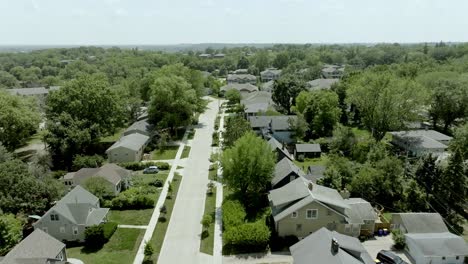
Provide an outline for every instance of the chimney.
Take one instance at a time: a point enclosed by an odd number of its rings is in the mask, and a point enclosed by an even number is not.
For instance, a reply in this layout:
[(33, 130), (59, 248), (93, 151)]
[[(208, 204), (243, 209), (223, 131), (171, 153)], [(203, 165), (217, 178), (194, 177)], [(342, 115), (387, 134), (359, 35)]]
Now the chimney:
[(331, 245), (331, 250), (333, 254), (337, 254), (339, 250), (339, 245), (338, 241), (334, 238), (332, 238)]
[(311, 182), (309, 182), (308, 187), (308, 188), (311, 192), (313, 189), (313, 183)]
[(282, 149), (285, 150), (285, 144), (286, 143), (282, 142)]
[(350, 197), (350, 193), (345, 187), (344, 189), (340, 191), (340, 195), (341, 195), (343, 199), (349, 199)]

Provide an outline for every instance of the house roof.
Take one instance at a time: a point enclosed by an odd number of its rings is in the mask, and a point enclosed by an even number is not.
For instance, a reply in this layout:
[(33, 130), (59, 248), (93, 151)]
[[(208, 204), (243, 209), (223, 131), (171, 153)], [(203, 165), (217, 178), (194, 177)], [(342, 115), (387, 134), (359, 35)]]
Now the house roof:
[(148, 142), (149, 138), (148, 136), (137, 133), (132, 134), (126, 135), (122, 137), (110, 147), (106, 150), (106, 153), (114, 149), (121, 147), (136, 151), (137, 151), (143, 147)]
[(399, 213), (394, 215), (399, 215), (408, 233), (438, 233), (449, 232), (440, 214), (436, 213)]
[(288, 148), (283, 147), (283, 145), (273, 137), (271, 137), (268, 142), (271, 147), (273, 151), (279, 151), (283, 153), (284, 155), (290, 159), (291, 159), (291, 155), (287, 149)]
[(244, 81), (242, 80), (251, 81), (256, 81), (257, 79), (257, 77), (253, 75), (249, 74), (228, 74), (227, 77), (227, 81)]
[(448, 147), (444, 144), (439, 141), (448, 141), (452, 139), (452, 137), (443, 134), (433, 130), (410, 130), (408, 131), (404, 131), (390, 132), (393, 136), (405, 141), (409, 144), (413, 145), (415, 147), (426, 149), (444, 149)]
[(268, 74), (280, 75), (282, 72), (283, 71), (275, 68), (269, 68), (265, 70), (260, 73), (262, 76)]
[(289, 215), (293, 212), (314, 201), (331, 206), (345, 209), (349, 209), (349, 207), (344, 201), (340, 194), (336, 190), (313, 183), (302, 177), (300, 177), (295, 180), (278, 189), (272, 190), (268, 196), (271, 203), (274, 207), (285, 205), (290, 203), (294, 203), (282, 211), (274, 213), (274, 220), (278, 221)]
[(253, 113), (266, 112), (270, 107), (271, 106), (267, 103), (247, 103), (249, 104), (244, 104), (244, 112), (247, 113)]
[(312, 165), (308, 167), (308, 170), (306, 175), (305, 178), (315, 183), (324, 176), (324, 173), (326, 169), (326, 167), (321, 165)]
[(452, 137), (446, 135), (434, 130), (410, 130), (408, 131), (389, 132), (393, 135), (395, 135), (403, 137), (425, 137), (430, 138), (437, 141), (448, 141), (452, 139)]
[(30, 96), (35, 95), (46, 95), (52, 90), (56, 90), (60, 89), (60, 86), (52, 86), (48, 88), (44, 87), (22, 88), (18, 88), (8, 89), (5, 90), (11, 94), (18, 95)]
[(272, 92), (273, 87), (274, 85), (274, 81), (273, 80), (263, 83), (261, 87), (263, 91)]
[[(375, 263), (372, 258), (362, 245), (358, 239), (353, 237), (347, 236), (325, 228), (321, 228), (315, 232), (290, 247), (290, 250), (295, 264), (309, 264), (313, 259), (313, 263), (340, 264), (370, 264)], [(331, 247), (333, 238), (339, 243), (338, 253), (334, 253)]]
[(273, 184), (271, 185), (276, 185), (278, 183), (285, 177), (293, 173), (301, 177), (305, 177), (305, 173), (296, 165), (292, 162), (289, 158), (285, 157), (275, 165), (275, 169), (274, 176), (271, 182)]
[(127, 135), (135, 132), (139, 132), (145, 135), (150, 134), (152, 131), (153, 126), (148, 123), (148, 119), (143, 119), (135, 122), (124, 131), (124, 135)]
[(231, 83), (221, 87), (220, 90), (225, 92), (229, 90), (236, 89), (234, 90), (242, 91), (253, 92), (258, 91), (258, 87), (249, 83)]
[(331, 89), (332, 85), (339, 82), (339, 79), (327, 79), (319, 78), (321, 79), (317, 79), (307, 82), (307, 84), (309, 88), (309, 90), (312, 90)]
[(351, 198), (343, 200), (350, 206), (348, 222), (353, 223), (364, 223), (364, 220), (378, 220), (378, 216), (373, 208), (369, 202), (361, 198)]
[(98, 198), (88, 191), (82, 187), (81, 186), (77, 186), (74, 188), (63, 197), (58, 203), (73, 204), (71, 203), (84, 204), (96, 204), (99, 200)]
[(91, 177), (102, 177), (111, 183), (117, 185), (122, 179), (127, 177), (131, 175), (131, 172), (115, 164), (108, 163), (98, 168), (82, 168), (76, 172), (68, 173), (64, 176), (64, 180), (70, 179), (74, 180), (76, 184), (81, 184), (85, 180)]
[(86, 220), (86, 226), (88, 226), (97, 225), (101, 223), (102, 219), (108, 214), (109, 210), (109, 208), (93, 208), (89, 214)]
[(422, 252), (424, 256), (450, 257), (459, 256), (463, 257), (468, 255), (468, 248), (467, 244), (464, 239), (449, 232), (445, 232), (441, 233), (431, 233), (409, 234), (405, 234), (406, 241), (412, 241), (415, 246)]
[(61, 242), (39, 229), (37, 229), (33, 232), (18, 244), (0, 261), (0, 263), (10, 264), (31, 263), (47, 263), (46, 260), (49, 259), (55, 259), (60, 252), (65, 248), (65, 244)]
[(289, 115), (291, 116), (261, 116), (249, 117), (249, 120), (252, 128), (265, 128), (267, 127), (272, 129), (276, 131), (286, 131), (291, 130), (290, 121), (289, 122), (290, 119), (294, 120), (298, 117), (294, 115)]
[(317, 152), (321, 152), (320, 144), (296, 144), (295, 147), (296, 147), (296, 151), (302, 153), (307, 153), (312, 152), (316, 153)]

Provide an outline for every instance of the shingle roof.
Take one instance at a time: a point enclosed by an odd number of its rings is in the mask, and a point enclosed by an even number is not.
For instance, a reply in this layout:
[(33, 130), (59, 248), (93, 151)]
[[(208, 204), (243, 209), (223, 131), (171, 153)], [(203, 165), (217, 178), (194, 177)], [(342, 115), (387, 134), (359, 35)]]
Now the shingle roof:
[(364, 223), (364, 220), (378, 220), (378, 216), (373, 208), (370, 203), (365, 200), (361, 198), (351, 198), (343, 200), (350, 206), (349, 214), (349, 218), (348, 221), (351, 223)]
[(61, 242), (39, 229), (37, 229), (33, 232), (18, 244), (0, 261), (0, 263), (9, 264), (15, 264), (24, 263), (30, 261), (30, 263), (46, 263), (45, 259), (55, 259), (60, 252), (65, 248), (65, 244)]
[(99, 201), (99, 199), (91, 193), (82, 187), (81, 186), (77, 186), (74, 188), (63, 197), (58, 203), (64, 203), (66, 204), (77, 203), (90, 204), (88, 203), (94, 204)]
[(280, 182), (283, 178), (287, 176), (291, 173), (293, 173), (301, 177), (305, 177), (305, 173), (296, 165), (288, 158), (285, 157), (275, 165), (275, 169), (274, 176), (271, 182), (273, 186)]
[(444, 149), (448, 147), (444, 144), (443, 144), (438, 141), (448, 141), (452, 139), (452, 137), (443, 134), (433, 130), (411, 130), (409, 131), (404, 131), (390, 132), (393, 136), (405, 141), (409, 144), (413, 145), (414, 147), (426, 149)]
[(73, 173), (68, 173), (64, 176), (64, 180), (70, 179), (74, 180), (76, 184), (80, 184), (90, 177), (102, 177), (111, 183), (115, 185), (119, 183), (122, 179), (127, 177), (131, 175), (131, 172), (115, 164), (108, 163), (98, 168), (83, 168)]
[(230, 83), (220, 88), (221, 91), (226, 91), (234, 89), (240, 91), (240, 92), (243, 91), (251, 92), (258, 91), (258, 87), (249, 83)]
[(275, 68), (270, 68), (268, 69), (267, 69), (263, 71), (260, 73), (262, 76), (268, 74), (280, 75), (282, 72), (283, 71)]
[(121, 147), (136, 151), (137, 151), (143, 147), (148, 142), (149, 138), (148, 136), (137, 133), (133, 133), (135, 134), (126, 135), (122, 137), (110, 147), (106, 150), (106, 153), (111, 150)]
[[(341, 234), (334, 231), (330, 231), (326, 228), (322, 228), (290, 247), (290, 250), (295, 264), (305, 264), (314, 263), (339, 264), (373, 264), (374, 262), (372, 258), (365, 249), (357, 238), (352, 237)], [(339, 245), (338, 253), (334, 253), (331, 247), (332, 243), (332, 239), (335, 239)]]
[(314, 152), (314, 153), (321, 152), (320, 144), (296, 144), (296, 151), (301, 153), (305, 153)]
[(125, 130), (123, 134), (126, 135), (128, 135), (136, 132), (145, 135), (150, 135), (152, 131), (153, 126), (148, 123), (148, 119), (143, 119), (135, 122)]
[(283, 153), (284, 155), (290, 159), (291, 159), (291, 155), (287, 149), (279, 142), (273, 137), (272, 136), (268, 142), (271, 147), (273, 151), (279, 151)]
[(307, 82), (308, 88), (309, 86), (309, 90), (331, 89), (332, 85), (339, 82), (339, 79), (327, 79), (319, 78), (321, 79), (317, 79)]
[(449, 232), (440, 214), (436, 213), (399, 213), (394, 215), (400, 216), (403, 223), (408, 233), (438, 233)]
[(317, 183), (315, 182), (323, 177), (324, 177), (324, 173), (326, 169), (326, 167), (321, 165), (312, 165), (308, 167), (308, 170), (306, 175), (305, 178), (315, 183)]
[(249, 74), (228, 74), (227, 76), (227, 80), (228, 82), (233, 81), (256, 81), (257, 79), (257, 77), (253, 75)]
[(274, 80), (263, 83), (261, 87), (262, 89), (262, 91), (271, 92), (272, 92), (273, 87), (274, 85), (274, 81), (272, 81)]
[(409, 234), (405, 234), (405, 238), (413, 242), (412, 244), (416, 245), (419, 249), (425, 256), (452, 257), (459, 256), (463, 257), (468, 255), (468, 247), (464, 239), (449, 232), (444, 232), (442, 233), (431, 233)]
[(31, 95), (47, 95), (49, 92), (49, 90), (57, 90), (61, 87), (55, 86), (53, 87), (51, 87), (48, 89), (44, 87), (24, 88), (20, 88), (6, 89), (6, 91), (12, 94), (17, 95), (22, 95), (26, 96)]

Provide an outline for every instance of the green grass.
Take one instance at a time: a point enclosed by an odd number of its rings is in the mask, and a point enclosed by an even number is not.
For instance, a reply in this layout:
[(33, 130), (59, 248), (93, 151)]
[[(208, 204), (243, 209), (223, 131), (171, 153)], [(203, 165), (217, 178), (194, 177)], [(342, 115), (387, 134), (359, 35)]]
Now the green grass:
[(160, 149), (154, 150), (152, 153), (152, 159), (155, 160), (169, 160), (174, 159), (177, 153), (179, 146), (168, 146), (163, 150), (161, 151)]
[(200, 251), (207, 254), (212, 255), (213, 255), (214, 237), (215, 220), (216, 202), (216, 189), (214, 189), (214, 193), (210, 195), (206, 195), (204, 214), (204, 215), (209, 214), (212, 218), (212, 222), (207, 230), (205, 230), (202, 234), (201, 238)]
[(213, 165), (215, 164), (211, 165), (212, 166), (213, 166), (216, 168), (212, 170), (209, 170), (208, 178), (213, 181), (217, 181), (217, 175), (218, 169), (217, 165)]
[(151, 209), (129, 210), (111, 210), (108, 216), (108, 220), (119, 224), (132, 225), (146, 225), (148, 224), (152, 214), (154, 208), (149, 208)]
[(322, 154), (320, 158), (316, 158), (308, 159), (310, 158), (303, 159), (305, 160), (301, 162), (297, 160), (294, 160), (294, 163), (304, 171), (306, 172), (307, 171), (309, 166), (314, 165), (320, 165), (325, 166), (328, 160), (328, 157), (324, 154)]
[(195, 134), (195, 130), (194, 129), (190, 129), (189, 133), (188, 134), (188, 138), (189, 140), (193, 139)]
[(138, 173), (133, 176), (133, 184), (139, 185), (140, 184), (148, 184), (158, 179), (164, 182), (165, 182), (167, 177), (169, 173), (169, 171), (161, 171), (156, 174), (140, 174), (137, 172)]
[(190, 152), (191, 148), (190, 146), (185, 146), (181, 155), (181, 159), (186, 158), (188, 157)]
[(145, 230), (139, 229), (124, 229), (118, 228), (111, 238), (109, 242), (104, 245), (101, 249), (95, 252), (88, 252), (83, 246), (79, 247), (67, 248), (67, 258), (76, 258), (81, 260), (87, 264), (111, 264), (116, 263), (129, 264), (133, 262), (140, 243), (143, 237)]
[(166, 199), (165, 204), (167, 211), (166, 216), (167, 220), (164, 222), (159, 221), (157, 224), (150, 242), (154, 249), (154, 253), (151, 259), (153, 263), (157, 263), (157, 260), (161, 251), (162, 245), (168, 226), (172, 212), (182, 178), (183, 177), (177, 174), (174, 177), (172, 182), (173, 186), (173, 193), (171, 199)]
[(125, 130), (127, 128), (122, 128), (118, 130), (115, 134), (105, 137), (101, 138), (100, 142), (116, 142), (121, 136)]

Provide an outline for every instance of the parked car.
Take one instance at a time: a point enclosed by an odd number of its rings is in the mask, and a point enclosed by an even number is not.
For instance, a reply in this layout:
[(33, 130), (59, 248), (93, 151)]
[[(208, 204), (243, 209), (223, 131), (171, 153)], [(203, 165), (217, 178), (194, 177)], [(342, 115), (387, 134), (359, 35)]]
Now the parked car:
[(398, 256), (394, 253), (390, 251), (385, 250), (381, 250), (377, 255), (377, 260), (381, 261), (381, 263), (388, 264), (408, 264), (408, 263), (404, 261)]
[(148, 167), (143, 170), (143, 174), (154, 174), (159, 172), (159, 170), (157, 166), (150, 166)]

